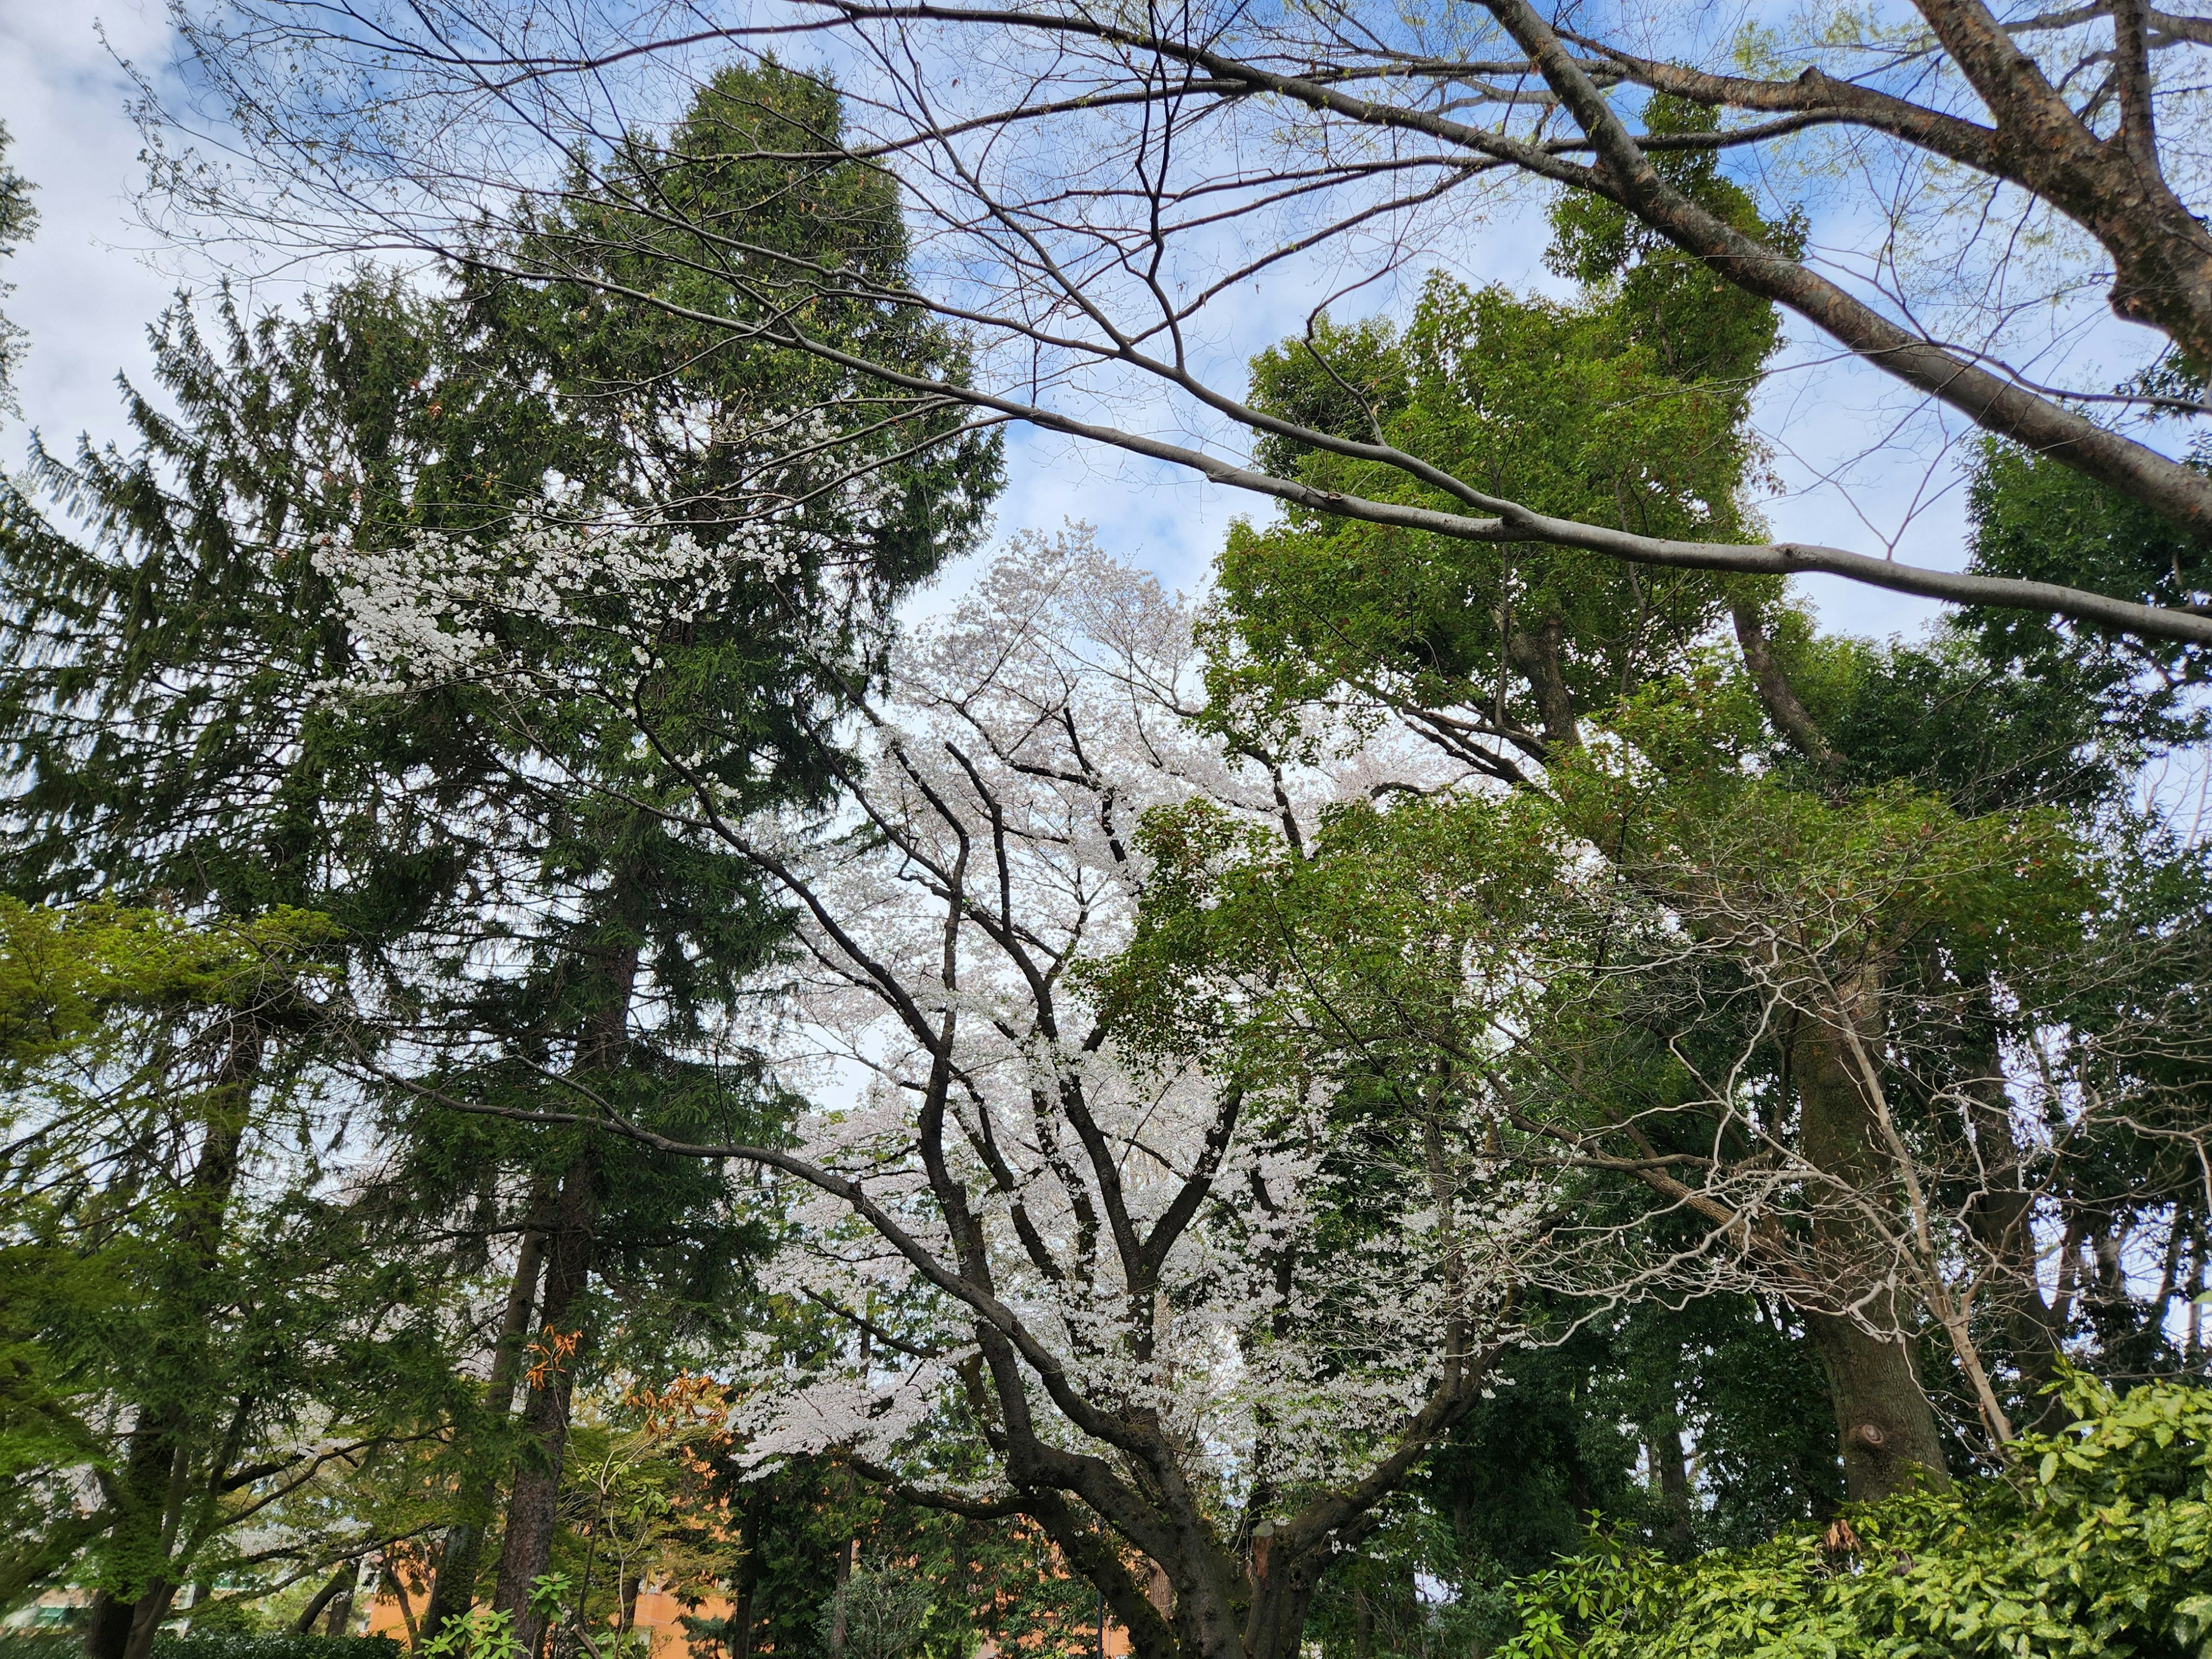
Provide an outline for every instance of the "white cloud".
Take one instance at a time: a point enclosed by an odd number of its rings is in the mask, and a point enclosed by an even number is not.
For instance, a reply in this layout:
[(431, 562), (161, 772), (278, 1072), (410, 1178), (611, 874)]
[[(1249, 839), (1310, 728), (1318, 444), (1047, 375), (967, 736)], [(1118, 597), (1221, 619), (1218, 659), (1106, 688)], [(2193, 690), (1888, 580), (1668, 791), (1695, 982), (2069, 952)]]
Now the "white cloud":
[(131, 86), (116, 58), (157, 66), (168, 59), (170, 33), (161, 0), (105, 0), (98, 12), (67, 0), (0, 0), (0, 114), (13, 137), (9, 162), (34, 185), (41, 225), (34, 239), (14, 257), (5, 275), (18, 286), (6, 309), (30, 334), (29, 352), (18, 382), (24, 421), (0, 427), (0, 459), (19, 459), (27, 425), (40, 428), (51, 447), (66, 451), (84, 429), (102, 439), (122, 437), (121, 406), (112, 380), (120, 369), (143, 386), (150, 362), (144, 331), (173, 292), (173, 282), (149, 263), (153, 239), (133, 219), (130, 195), (142, 175), (138, 134), (125, 112)]

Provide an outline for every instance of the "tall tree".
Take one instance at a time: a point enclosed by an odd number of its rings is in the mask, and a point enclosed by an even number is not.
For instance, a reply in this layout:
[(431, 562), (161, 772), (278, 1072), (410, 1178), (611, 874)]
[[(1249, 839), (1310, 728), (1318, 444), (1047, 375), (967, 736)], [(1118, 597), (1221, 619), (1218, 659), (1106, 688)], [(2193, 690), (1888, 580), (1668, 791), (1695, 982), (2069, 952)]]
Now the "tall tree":
[[(2069, 841), (2054, 811), (2092, 837), (2130, 768), (2195, 729), (2173, 690), (2195, 675), (2190, 647), (2154, 647), (1982, 611), (1923, 647), (1880, 651), (1814, 637), (1765, 590), (1687, 574), (1604, 587), (1608, 570), (1540, 547), (1469, 559), (1444, 540), (1297, 509), (1275, 526), (1235, 531), (1224, 556), (1214, 715), (1276, 753), (1296, 753), (1309, 709), (1350, 696), (1507, 785), (1552, 793), (1625, 876), (1773, 993), (1780, 1047), (1757, 1063), (1795, 1097), (1793, 1157), (1831, 1194), (1805, 1216), (1825, 1267), (1784, 1272), (1828, 1374), (1852, 1493), (1866, 1496), (1945, 1464), (1944, 1437), (1911, 1337), (1923, 1310), (1890, 1285), (1901, 1248), (1891, 1220), (1935, 1205), (1971, 1224), (1978, 1265), (1960, 1298), (1941, 1285), (1932, 1242), (1918, 1248), (1929, 1308), (1952, 1308), (1946, 1340), (1988, 1434), (2002, 1441), (2014, 1415), (1966, 1324), (1976, 1297), (2016, 1312), (1998, 1349), (2023, 1377), (2046, 1381), (2061, 1343), (2048, 1308), (2036, 1315), (2035, 1188), (2000, 1100), (2005, 1048), (2064, 1024), (2035, 952), (2106, 950), (2112, 971), (2134, 946), (2067, 942)], [(1452, 311), (1434, 287), (1402, 342), (1382, 329), (1315, 329), (1255, 365), (1255, 398), (1303, 428), (1419, 432), (1425, 453), (1486, 456), (1502, 489), (1570, 516), (1587, 516), (1611, 493), (1624, 521), (1734, 514), (1753, 452), (1741, 400), (1773, 319), (1607, 205), (1570, 198), (1554, 210), (1554, 263), (1587, 285), (1571, 336), (1557, 307), (1495, 295)], [(2026, 479), (2096, 490), (2051, 462), (2031, 475), (1999, 451), (1975, 497), (1991, 568), (2035, 565)], [(1374, 471), (1279, 435), (1262, 463), (1324, 487), (1388, 493)], [(2009, 836), (2043, 839), (2056, 885), (2000, 896), (1974, 869)], [(1990, 1160), (1918, 1200), (1909, 1138), (1926, 1133)], [(1675, 186), (1739, 216), (1752, 204), (1702, 156), (1668, 162)], [(2089, 513), (2067, 532), (2136, 565), (2126, 582), (2180, 581)], [(1618, 1101), (1622, 1158), (1649, 1155), (1664, 1113), (1663, 1089), (1640, 1107)], [(1923, 848), (1954, 848), (1949, 897), (1922, 886), (1900, 836), (1917, 815)], [(2091, 1023), (2145, 1054), (2134, 979)], [(1726, 690), (1702, 652), (1724, 618), (1741, 669)], [(1615, 768), (1622, 741), (1669, 785), (1641, 793)], [(1685, 452), (1669, 441), (1699, 408), (1712, 411), (1708, 435)], [(1687, 1205), (1695, 1195), (1647, 1167), (1646, 1183)], [(1741, 784), (1744, 765), (1769, 769), (1778, 794)], [(1912, 1090), (1913, 1127), (1900, 1128), (1894, 1089)]]
[[(0, 1279), (4, 1279), (9, 1381), (0, 1417), (15, 1498), (0, 1560), (0, 1596), (15, 1604), (60, 1579), (94, 1590), (93, 1640), (142, 1654), (182, 1594), (206, 1617), (216, 1589), (252, 1592), (364, 1544), (329, 1511), (348, 1472), (392, 1463), (450, 1363), (454, 1323), (442, 1285), (375, 1250), (330, 1187), (329, 1121), (268, 1030), (287, 1025), (327, 989), (327, 924), (295, 910), (190, 926), (171, 915), (97, 905), (46, 910), (0, 902), (0, 982), (5, 982), (6, 1161), (0, 1168)], [(271, 1057), (246, 1084), (229, 1059), (240, 1042), (267, 1042)]]
[[(996, 444), (965, 434), (932, 404), (848, 398), (829, 430), (816, 413), (826, 393), (815, 361), (683, 331), (670, 318), (714, 285), (625, 251), (646, 204), (665, 195), (774, 258), (804, 258), (896, 273), (907, 256), (896, 199), (874, 173), (816, 154), (842, 118), (833, 93), (772, 67), (709, 82), (669, 146), (636, 145), (616, 187), (574, 198), (526, 229), (536, 264), (563, 274), (527, 285), (464, 270), (460, 297), (477, 361), (496, 364), (506, 395), (535, 403), (532, 453), (548, 487), (461, 544), (435, 537), (392, 545), (359, 539), (324, 556), (344, 576), (366, 662), (435, 701), (455, 692), (419, 652), (424, 628), (449, 646), (481, 624), (504, 646), (507, 682), (462, 692), (490, 709), (515, 776), (549, 771), (562, 781), (530, 839), (542, 920), (514, 928), (530, 969), (494, 995), (504, 1011), (495, 1042), (562, 1053), (570, 1088), (610, 1099), (664, 1097), (647, 1115), (672, 1131), (698, 1132), (665, 1084), (676, 1043), (704, 1040), (703, 1021), (771, 946), (779, 924), (756, 896), (757, 873), (670, 814), (702, 771), (716, 781), (718, 809), (736, 820), (823, 796), (837, 720), (873, 673), (892, 605), (971, 538), (996, 484)], [(525, 1453), (507, 1504), (494, 1601), (530, 1648), (542, 1633), (528, 1589), (551, 1562), (562, 1453), (577, 1370), (589, 1349), (580, 1298), (622, 1228), (624, 1182), (674, 1190), (668, 1170), (586, 1136), (550, 1182), (537, 1326), (544, 1342), (522, 1411)], [(958, 374), (958, 349), (947, 333), (895, 309), (823, 301), (823, 316), (854, 339), (933, 372)], [(680, 607), (638, 612), (604, 586), (609, 572), (631, 559), (678, 561), (690, 585)], [(520, 570), (580, 610), (580, 624), (483, 611), (482, 599)], [(420, 569), (417, 605), (397, 619), (378, 585), (398, 562)], [(863, 483), (839, 475), (848, 436), (885, 463)], [(451, 1589), (433, 1597), (435, 1620), (464, 1604), (470, 1561), (454, 1553)], [(423, 485), (467, 500), (482, 480), (446, 466)], [(758, 1133), (759, 1121), (723, 1115), (718, 1133)]]
[[(391, 944), (438, 905), (459, 864), (424, 795), (392, 784), (440, 752), (432, 732), (356, 722), (319, 690), (344, 663), (341, 621), (304, 538), (382, 509), (414, 463), (422, 402), (409, 392), (428, 362), (422, 309), (393, 285), (365, 281), (336, 293), (302, 323), (247, 322), (225, 298), (212, 343), (180, 307), (155, 331), (156, 373), (178, 415), (130, 392), (127, 410), (141, 443), (133, 453), (86, 449), (73, 465), (40, 453), (35, 476), (89, 532), (82, 540), (11, 493), (3, 544), (11, 666), (0, 695), (10, 776), (4, 878), (17, 894), (55, 900), (112, 893), (242, 926), (298, 909), (329, 919), (316, 950), (331, 972), (387, 973)], [(193, 1194), (193, 1220), (179, 1233), (178, 1271), (202, 1280), (223, 1252), (250, 1174), (279, 1150), (264, 1112), (313, 1073), (319, 1024), (257, 1003), (236, 1010), (208, 1087), (223, 1108), (177, 1147), (179, 1189)], [(119, 1549), (103, 1570), (87, 1640), (96, 1655), (143, 1654), (179, 1583), (160, 1553)], [(219, 1420), (185, 1419), (125, 1394), (114, 1408), (138, 1414), (129, 1479), (151, 1492), (172, 1466), (226, 1432)], [(167, 1316), (180, 1334), (194, 1322), (180, 1304)]]

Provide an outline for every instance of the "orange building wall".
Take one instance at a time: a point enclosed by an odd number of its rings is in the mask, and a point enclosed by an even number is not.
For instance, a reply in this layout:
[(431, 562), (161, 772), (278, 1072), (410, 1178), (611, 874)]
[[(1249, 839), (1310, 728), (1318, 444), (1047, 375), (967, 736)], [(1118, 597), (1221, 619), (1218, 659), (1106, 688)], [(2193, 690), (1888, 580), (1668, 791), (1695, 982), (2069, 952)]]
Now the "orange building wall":
[[(649, 1633), (651, 1659), (691, 1659), (690, 1647), (682, 1620), (686, 1614), (704, 1619), (726, 1619), (732, 1609), (726, 1598), (709, 1596), (694, 1608), (687, 1608), (665, 1590), (642, 1590), (635, 1599), (634, 1627)], [(390, 1637), (406, 1648), (409, 1632), (397, 1598), (381, 1588), (370, 1608), (367, 1633)], [(418, 1617), (423, 1602), (411, 1583), (409, 1588)]]

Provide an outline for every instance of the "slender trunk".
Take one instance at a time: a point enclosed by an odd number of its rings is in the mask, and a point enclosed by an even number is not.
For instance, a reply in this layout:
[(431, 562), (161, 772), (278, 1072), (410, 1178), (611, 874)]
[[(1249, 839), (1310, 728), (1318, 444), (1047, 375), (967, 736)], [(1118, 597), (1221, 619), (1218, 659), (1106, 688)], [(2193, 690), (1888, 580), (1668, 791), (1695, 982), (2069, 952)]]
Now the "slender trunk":
[(1755, 608), (1741, 600), (1733, 606), (1732, 618), (1747, 672), (1772, 725), (1822, 772), (1840, 772), (1844, 762), (1808, 711), (1775, 658)]
[[(596, 1157), (587, 1143), (562, 1175), (546, 1249), (540, 1339), (544, 1346), (530, 1374), (530, 1389), (523, 1413), (523, 1449), (510, 1493), (493, 1603), (495, 1610), (508, 1612), (523, 1659), (536, 1659), (547, 1623), (530, 1605), (531, 1587), (549, 1570), (557, 1522), (557, 1503), (575, 1376), (584, 1338), (577, 1306), (588, 1282), (596, 1240), (598, 1167)], [(629, 1013), (641, 953), (635, 941), (612, 948), (605, 961), (606, 994), (592, 1027), (584, 1033), (575, 1059), (580, 1073), (611, 1072), (622, 1066), (627, 1052)]]
[(324, 1619), (323, 1633), (328, 1637), (343, 1637), (348, 1634), (353, 1616), (360, 1577), (359, 1565), (356, 1561), (354, 1571), (344, 1587), (331, 1603)]
[(2192, 1262), (2192, 1291), (2185, 1314), (2185, 1331), (2183, 1361), (2185, 1367), (2194, 1370), (2202, 1358), (2202, 1316), (2207, 1291), (2206, 1233), (2201, 1225), (2192, 1231), (2191, 1242)]
[(382, 1577), (389, 1584), (406, 1631), (410, 1651), (419, 1648), (422, 1641), (419, 1626), (405, 1583), (401, 1562), (398, 1560), (387, 1551), (384, 1557)]
[(1374, 1659), (1374, 1618), (1372, 1603), (1364, 1586), (1355, 1584), (1352, 1590), (1354, 1610), (1354, 1659)]
[[(1977, 1040), (1966, 1056), (1971, 1073), (1964, 1085), (1974, 1137), (1975, 1182), (1964, 1214), (1967, 1228), (1985, 1260), (1990, 1276), (1984, 1299), (1996, 1314), (2024, 1395), (2032, 1401), (2055, 1378), (2064, 1322), (2058, 1307), (2043, 1295), (2039, 1275), (2039, 1243), (2033, 1231), (2033, 1199), (2022, 1182), (2005, 1085), (1992, 1028)], [(2049, 1412), (2031, 1404), (2025, 1427), (2039, 1427)]]
[(1814, 1202), (1809, 1234), (1814, 1260), (1825, 1284), (1837, 1287), (1838, 1304), (1801, 1310), (1826, 1375), (1837, 1424), (1847, 1496), (1855, 1501), (1879, 1499), (1919, 1480), (1948, 1484), (1936, 1416), (1916, 1372), (1893, 1250), (1868, 1211), (1883, 1205), (1891, 1175), (1878, 1121), (1851, 1053), (1853, 1036), (1863, 1053), (1879, 1053), (1878, 1017), (1870, 985), (1845, 986), (1846, 1009), (1837, 1016), (1858, 1021), (1859, 1031), (1848, 1034), (1829, 1018), (1801, 1015), (1790, 1049), (1800, 1107), (1802, 1155), (1832, 1183)]
[[(425, 1640), (434, 1638), (448, 1621), (465, 1616), (473, 1602), (488, 1523), (497, 1500), (499, 1474), (487, 1472), (465, 1498), (459, 1519), (447, 1531), (432, 1593), (422, 1622)], [(502, 1422), (512, 1416), (524, 1346), (544, 1255), (546, 1216), (542, 1198), (534, 1197), (531, 1207), (532, 1229), (522, 1236), (487, 1389), (488, 1405)]]
[(828, 1650), (831, 1659), (842, 1659), (848, 1633), (848, 1591), (854, 1557), (860, 1545), (858, 1538), (841, 1545), (836, 1563), (831, 1626), (828, 1639)]
[(546, 1622), (530, 1605), (531, 1587), (550, 1567), (557, 1516), (557, 1499), (582, 1332), (574, 1316), (590, 1273), (596, 1206), (596, 1159), (587, 1152), (579, 1156), (562, 1176), (546, 1253), (543, 1305), (538, 1323), (540, 1348), (530, 1373), (530, 1388), (522, 1415), (523, 1443), (510, 1494), (493, 1602), (494, 1608), (508, 1613), (525, 1659), (537, 1654)]
[(1695, 1538), (1687, 1459), (1680, 1428), (1670, 1417), (1656, 1429), (1649, 1443), (1649, 1453), (1653, 1462), (1661, 1518), (1660, 1534), (1668, 1554), (1677, 1559), (1686, 1559), (1695, 1552)]
[(755, 1498), (744, 1504), (740, 1515), (738, 1563), (732, 1582), (732, 1602), (728, 1626), (730, 1659), (750, 1659), (756, 1590), (760, 1578), (759, 1502)]
[[(130, 1437), (124, 1470), (113, 1490), (117, 1518), (110, 1530), (108, 1557), (121, 1571), (96, 1588), (87, 1629), (86, 1659), (149, 1659), (153, 1642), (179, 1587), (173, 1577), (182, 1565), (171, 1560), (179, 1539), (192, 1458), (193, 1425), (182, 1404), (171, 1402), (147, 1408)], [(264, 1048), (262, 1035), (250, 1022), (234, 1015), (223, 1056), (205, 1102), (206, 1127), (198, 1161), (185, 1185), (174, 1232), (177, 1278), (163, 1298), (171, 1304), (154, 1352), (150, 1375), (184, 1381), (203, 1372), (197, 1350), (204, 1340), (212, 1291), (209, 1283), (217, 1267)]]
[(358, 1560), (349, 1560), (341, 1564), (325, 1584), (308, 1602), (295, 1622), (294, 1632), (298, 1634), (310, 1634), (318, 1618), (344, 1596), (349, 1611), (350, 1592), (358, 1573)]

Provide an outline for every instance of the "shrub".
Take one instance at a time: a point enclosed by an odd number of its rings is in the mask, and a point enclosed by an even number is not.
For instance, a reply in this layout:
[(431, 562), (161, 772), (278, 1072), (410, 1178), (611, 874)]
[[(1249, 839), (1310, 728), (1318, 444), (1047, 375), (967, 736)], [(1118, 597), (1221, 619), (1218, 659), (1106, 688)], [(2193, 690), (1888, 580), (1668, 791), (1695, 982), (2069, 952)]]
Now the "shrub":
[(1515, 1659), (2212, 1659), (2212, 1389), (2172, 1384), (2140, 1386), (2123, 1398), (2091, 1380), (2071, 1376), (2063, 1387), (2079, 1420), (2057, 1434), (2022, 1438), (2004, 1473), (1942, 1492), (1919, 1492), (1848, 1510), (1828, 1528), (1796, 1528), (1756, 1549), (1715, 1553), (1677, 1566), (1601, 1536), (1594, 1553), (1524, 1582), (1516, 1599), (1521, 1631), (1500, 1652)]
[(220, 1631), (155, 1637), (152, 1659), (399, 1659), (399, 1644), (387, 1637), (333, 1637), (290, 1632), (258, 1632)]

